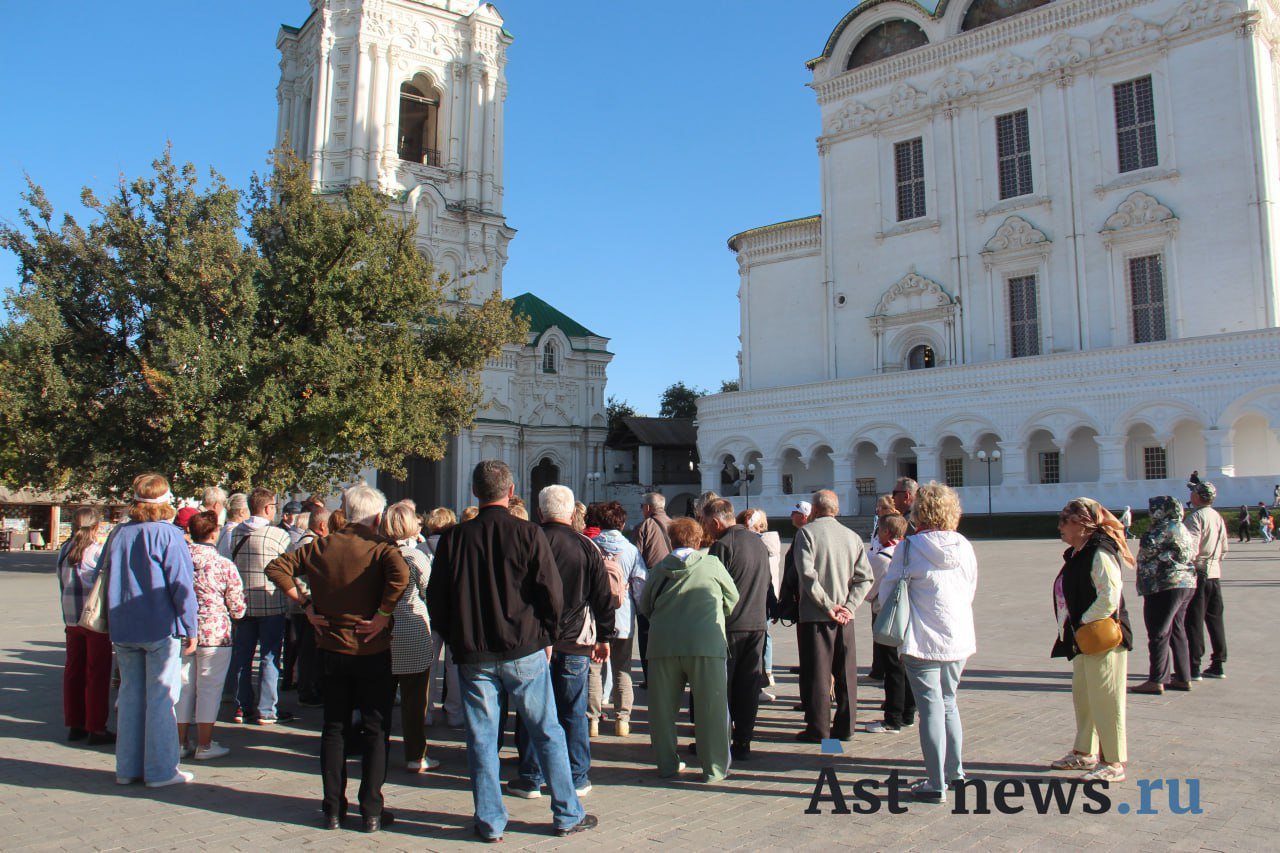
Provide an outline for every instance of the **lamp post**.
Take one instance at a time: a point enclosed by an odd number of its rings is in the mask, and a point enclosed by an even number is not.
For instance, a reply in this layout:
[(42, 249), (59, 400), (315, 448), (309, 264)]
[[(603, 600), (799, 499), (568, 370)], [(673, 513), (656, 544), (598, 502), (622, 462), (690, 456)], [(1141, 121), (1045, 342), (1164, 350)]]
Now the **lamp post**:
[(749, 471), (749, 465), (747, 470), (743, 475), (741, 479), (742, 491), (744, 497), (746, 509), (750, 509), (749, 499), (750, 495), (750, 485), (754, 478), (754, 473)]
[(988, 454), (985, 450), (979, 450), (976, 455), (978, 460), (986, 465), (987, 473), (988, 501), (988, 533), (989, 537), (993, 536), (992, 499), (992, 484), (991, 465), (996, 462), (1001, 458), (1001, 451), (997, 449)]
[(587, 479), (590, 484), (591, 502), (594, 503), (596, 499), (595, 491), (597, 482), (601, 479), (602, 475), (600, 472), (592, 472), (587, 474)]

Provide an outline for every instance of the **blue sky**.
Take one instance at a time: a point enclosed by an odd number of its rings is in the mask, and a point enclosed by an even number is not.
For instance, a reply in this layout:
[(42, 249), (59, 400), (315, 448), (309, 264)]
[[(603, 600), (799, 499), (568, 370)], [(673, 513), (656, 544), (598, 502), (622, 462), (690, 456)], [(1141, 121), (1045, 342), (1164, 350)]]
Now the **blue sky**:
[[(818, 212), (817, 110), (804, 62), (816, 55), (853, 0), (657, 2), (506, 0), (496, 3), (516, 41), (509, 51), (506, 127), (506, 215), (517, 233), (503, 279), (508, 296), (531, 290), (612, 342), (608, 391), (645, 413), (656, 414), (661, 390), (677, 380), (712, 390), (737, 375), (738, 269), (724, 241), (740, 230)], [(133, 0), (127, 3), (13, 3), (0, 36), (0, 72), (8, 83), (0, 93), (0, 219), (13, 223), (26, 173), (44, 186), (57, 209), (77, 212), (81, 186), (107, 193), (121, 175), (139, 176), (171, 140), (176, 159), (215, 168), (235, 186), (246, 187), (250, 173), (263, 170), (275, 136), (278, 24), (300, 25), (310, 11), (306, 0), (228, 0), (216, 3)], [(16, 284), (16, 260), (0, 256), (0, 289)]]

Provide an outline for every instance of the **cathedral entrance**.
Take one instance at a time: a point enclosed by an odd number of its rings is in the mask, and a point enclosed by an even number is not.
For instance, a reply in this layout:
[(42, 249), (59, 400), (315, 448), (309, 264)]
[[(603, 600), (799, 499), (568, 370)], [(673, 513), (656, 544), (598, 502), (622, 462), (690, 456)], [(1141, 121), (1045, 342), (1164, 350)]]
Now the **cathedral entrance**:
[(560, 478), (560, 469), (549, 458), (544, 457), (531, 469), (529, 481), (531, 492), (529, 499), (530, 517), (533, 521), (537, 519), (536, 511), (538, 495), (544, 487), (558, 483)]

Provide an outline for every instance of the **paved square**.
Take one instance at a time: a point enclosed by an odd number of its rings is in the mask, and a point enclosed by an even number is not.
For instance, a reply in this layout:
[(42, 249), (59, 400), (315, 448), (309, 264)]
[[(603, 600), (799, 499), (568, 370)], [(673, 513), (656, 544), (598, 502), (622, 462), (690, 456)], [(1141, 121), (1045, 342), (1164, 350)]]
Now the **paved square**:
[[(822, 768), (832, 767), (852, 807), (854, 781), (885, 779), (892, 770), (914, 779), (922, 768), (917, 735), (857, 735), (839, 757), (791, 740), (799, 726), (796, 679), (786, 668), (797, 661), (793, 631), (775, 628), (778, 701), (763, 706), (755, 759), (735, 766), (723, 785), (661, 784), (651, 766), (644, 709), (638, 709), (631, 739), (601, 738), (593, 744), (594, 768), (587, 808), (601, 817), (601, 829), (568, 840), (550, 836), (548, 800), (507, 800), (512, 817), (505, 844), (519, 849), (810, 849), (834, 846), (887, 850), (1046, 849), (1093, 846), (1129, 850), (1263, 850), (1280, 846), (1280, 718), (1274, 653), (1276, 613), (1280, 611), (1280, 545), (1232, 545), (1223, 583), (1231, 655), (1227, 681), (1196, 683), (1193, 693), (1129, 699), (1129, 781), (1108, 792), (1116, 807), (1102, 815), (1083, 814), (1079, 797), (1069, 815), (1039, 815), (1026, 795), (1021, 813), (953, 814), (952, 809), (910, 804), (906, 814), (833, 814), (827, 801), (819, 815), (804, 814)], [(403, 772), (397, 737), (385, 797), (400, 819), (392, 829), (374, 837), (318, 830), (318, 709), (300, 709), (299, 724), (266, 728), (220, 724), (218, 738), (234, 750), (225, 759), (194, 765), (195, 784), (156, 791), (115, 786), (111, 753), (65, 743), (61, 715), (62, 638), (52, 554), (0, 554), (0, 850), (342, 849), (456, 849), (470, 842), (471, 804), (460, 732), (439, 726), (429, 730), (430, 753), (444, 762), (439, 772), (414, 777)], [(1070, 748), (1073, 732), (1068, 663), (1048, 658), (1053, 629), (1049, 586), (1060, 564), (1060, 542), (975, 542), (979, 557), (978, 654), (969, 661), (959, 696), (965, 729), (965, 763), (971, 775), (994, 784), (1001, 778), (1049, 779), (1046, 763)], [(1153, 814), (1136, 814), (1141, 779), (1199, 780), (1199, 814), (1171, 814), (1165, 790), (1152, 791)], [(1132, 683), (1146, 675), (1141, 607), (1128, 572), (1127, 594), (1138, 648), (1129, 658)], [(859, 688), (859, 723), (878, 719), (879, 688), (863, 685)], [(859, 658), (866, 669), (871, 651), (866, 607), (858, 613)], [(1187, 804), (1187, 782), (1178, 791)]]

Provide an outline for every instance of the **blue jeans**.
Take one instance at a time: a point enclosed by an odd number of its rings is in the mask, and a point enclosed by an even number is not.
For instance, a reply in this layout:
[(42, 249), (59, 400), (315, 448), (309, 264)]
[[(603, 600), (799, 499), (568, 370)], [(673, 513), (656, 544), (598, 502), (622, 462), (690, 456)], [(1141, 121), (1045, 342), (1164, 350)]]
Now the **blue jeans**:
[(564, 732), (556, 718), (550, 672), (545, 652), (537, 651), (525, 657), (508, 661), (459, 665), (466, 724), (466, 736), (477, 831), (488, 838), (503, 835), (508, 818), (499, 778), (499, 760), (497, 746), (500, 696), (506, 695), (520, 718), (547, 777), (555, 828), (570, 829), (583, 819), (585, 812), (575, 791), (567, 753)]
[[(233, 652), (231, 668), (237, 681), (236, 699), (239, 706), (248, 715), (256, 705), (258, 717), (275, 717), (282, 650), (287, 618), (284, 614), (259, 617), (245, 617), (237, 623), (233, 638)], [(252, 679), (252, 665), (255, 647), (260, 651), (259, 688), (256, 704)]]
[(143, 780), (148, 783), (167, 781), (177, 775), (179, 759), (175, 706), (181, 690), (181, 642), (173, 637), (150, 643), (113, 643), (120, 671), (117, 714), (116, 773), (118, 779)]
[[(591, 764), (590, 743), (586, 713), (590, 657), (583, 655), (574, 655), (554, 652), (550, 664), (550, 673), (558, 720), (565, 734), (569, 762), (575, 789), (583, 787), (589, 783), (589, 773)], [(520, 756), (520, 778), (540, 786), (546, 783), (536, 749), (531, 748), (529, 733), (523, 723), (517, 718), (516, 741)]]
[(900, 659), (905, 669), (911, 690), (915, 698), (919, 717), (919, 734), (929, 788), (935, 791), (945, 791), (947, 783), (964, 777), (962, 758), (963, 735), (961, 720), (956, 701), (956, 692), (966, 660), (936, 661), (901, 655)]
[(766, 675), (772, 675), (773, 652), (771, 636), (767, 625), (766, 630), (765, 642), (763, 656), (763, 661), (764, 671)]

